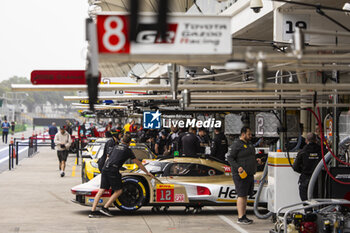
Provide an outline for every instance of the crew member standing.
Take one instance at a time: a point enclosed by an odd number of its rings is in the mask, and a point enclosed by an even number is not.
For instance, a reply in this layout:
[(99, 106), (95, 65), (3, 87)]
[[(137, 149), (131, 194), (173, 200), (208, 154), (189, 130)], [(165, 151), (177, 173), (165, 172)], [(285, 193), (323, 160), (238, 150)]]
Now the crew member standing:
[(307, 200), (307, 192), (310, 179), (314, 170), (322, 157), (321, 146), (317, 142), (317, 136), (313, 133), (308, 133), (306, 140), (307, 145), (298, 153), (293, 165), (293, 170), (301, 174), (298, 181), (299, 185), (299, 194), (302, 201)]
[(155, 146), (155, 153), (160, 156), (163, 155), (164, 155), (165, 152), (167, 152), (167, 148), (166, 147), (167, 143), (167, 139), (168, 133), (167, 131), (163, 129), (160, 133), (159, 137), (156, 139)]
[(111, 120), (107, 125), (105, 129), (105, 135), (107, 138), (112, 137), (111, 132), (110, 132), (113, 126), (113, 122)]
[(228, 153), (227, 159), (231, 167), (232, 174), (234, 183), (238, 198), (237, 199), (238, 220), (237, 223), (242, 224), (249, 224), (253, 223), (253, 220), (248, 219), (246, 215), (247, 197), (253, 195), (254, 181), (254, 175), (257, 169), (257, 160), (255, 156), (255, 149), (252, 143), (250, 142), (252, 137), (251, 129), (247, 127), (242, 127), (240, 138), (233, 142)]
[(66, 133), (65, 127), (60, 127), (60, 132), (58, 132), (55, 136), (55, 137), (54, 141), (57, 146), (57, 154), (59, 162), (60, 169), (60, 173), (61, 177), (64, 177), (65, 176), (65, 172), (66, 162), (68, 155), (68, 151), (70, 147), (71, 143), (71, 137), (69, 133), (67, 131)]
[(66, 120), (66, 124), (65, 128), (68, 134), (72, 135), (73, 133), (72, 123), (68, 120)]
[(184, 156), (195, 156), (199, 154), (200, 152), (200, 143), (198, 138), (196, 135), (196, 128), (192, 128), (192, 127), (180, 138), (179, 143), (180, 143), (179, 147), (181, 151), (181, 155)]
[(197, 136), (199, 140), (200, 144), (200, 152), (201, 154), (205, 154), (205, 150), (209, 145), (209, 141), (210, 141), (209, 137), (208, 137), (205, 129), (204, 128), (200, 128), (198, 134), (198, 136)]
[(171, 131), (167, 138), (167, 150), (168, 150), (170, 155), (174, 155), (174, 152), (179, 150), (178, 147), (178, 139), (179, 135), (178, 132), (178, 128), (173, 126), (171, 126)]
[(7, 121), (6, 119), (5, 119), (1, 126), (2, 130), (2, 139), (3, 143), (7, 144), (8, 133), (9, 131), (10, 125)]
[(225, 154), (227, 153), (228, 149), (228, 144), (227, 139), (223, 132), (221, 132), (221, 128), (215, 128), (214, 131), (215, 135), (211, 145), (211, 151), (210, 155), (213, 157), (215, 157), (223, 161), (225, 161)]
[(148, 175), (153, 178), (155, 177), (145, 169), (141, 162), (137, 159), (132, 151), (129, 146), (131, 139), (130, 135), (124, 135), (121, 144), (115, 146), (111, 154), (105, 164), (102, 170), (100, 188), (94, 199), (94, 201), (91, 212), (89, 215), (90, 218), (95, 217), (97, 213), (96, 210), (97, 205), (101, 197), (105, 190), (111, 188), (114, 192), (111, 196), (107, 202), (100, 211), (103, 214), (110, 217), (113, 216), (108, 208), (122, 193), (122, 177), (120, 173), (119, 174), (119, 169), (122, 167), (126, 160), (130, 159), (143, 171)]
[(15, 131), (15, 121), (12, 121), (11, 124), (11, 134), (14, 135)]
[(55, 136), (58, 132), (58, 130), (56, 126), (56, 124), (54, 121), (51, 126), (49, 128), (49, 133), (51, 140), (51, 147), (53, 151), (55, 148), (55, 144), (54, 140)]
[(97, 163), (98, 163), (98, 167), (101, 172), (102, 170), (104, 165), (107, 158), (108, 158), (112, 151), (115, 145), (119, 144), (119, 136), (120, 132), (114, 127), (109, 130), (111, 137), (111, 139), (110, 139), (105, 143), (104, 150), (102, 157), (100, 158), (99, 159)]

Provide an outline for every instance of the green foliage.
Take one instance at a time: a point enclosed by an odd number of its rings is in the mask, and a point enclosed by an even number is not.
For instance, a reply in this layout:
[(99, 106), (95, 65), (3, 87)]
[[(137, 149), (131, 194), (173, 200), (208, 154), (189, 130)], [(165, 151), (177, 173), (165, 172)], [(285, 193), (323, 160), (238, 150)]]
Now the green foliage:
[[(59, 92), (55, 91), (57, 92), (28, 92), (28, 96), (24, 102), (24, 104), (28, 107), (28, 111), (33, 111), (35, 107), (35, 106), (39, 105), (46, 104), (47, 101), (51, 103), (52, 104), (68, 104), (66, 103), (68, 102), (64, 101), (63, 96), (68, 95), (75, 95), (75, 93), (73, 92)], [(2, 81), (0, 84), (0, 96), (2, 96), (7, 92), (11, 92), (11, 84), (30, 84), (31, 82), (27, 79), (28, 78), (15, 76), (7, 80)]]
[(15, 127), (15, 132), (23, 132), (27, 130), (27, 125), (23, 124), (17, 124)]

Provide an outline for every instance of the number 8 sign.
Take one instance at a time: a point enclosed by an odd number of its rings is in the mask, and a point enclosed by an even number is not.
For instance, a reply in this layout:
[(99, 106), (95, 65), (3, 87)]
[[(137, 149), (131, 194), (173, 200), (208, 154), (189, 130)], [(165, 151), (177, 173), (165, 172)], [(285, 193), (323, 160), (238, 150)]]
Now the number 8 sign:
[(130, 53), (130, 44), (128, 36), (128, 16), (117, 16), (99, 15), (97, 18), (97, 33), (98, 41), (99, 53), (126, 53), (126, 54)]

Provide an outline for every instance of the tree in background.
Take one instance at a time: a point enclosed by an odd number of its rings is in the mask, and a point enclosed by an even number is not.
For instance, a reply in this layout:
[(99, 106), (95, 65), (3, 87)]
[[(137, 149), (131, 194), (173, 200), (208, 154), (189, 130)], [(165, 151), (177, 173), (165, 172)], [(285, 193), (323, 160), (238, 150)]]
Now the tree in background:
[[(76, 94), (73, 92), (28, 92), (28, 98), (22, 103), (27, 106), (28, 110), (29, 111), (33, 111), (35, 108), (35, 106), (46, 104), (46, 102), (50, 102), (52, 104), (62, 104), (66, 105), (68, 103), (66, 102), (65, 102), (63, 97), (67, 95), (71, 96)], [(2, 96), (7, 92), (11, 92), (11, 84), (30, 84), (31, 82), (27, 78), (14, 76), (15, 77), (12, 77), (7, 80), (0, 82), (0, 96)]]

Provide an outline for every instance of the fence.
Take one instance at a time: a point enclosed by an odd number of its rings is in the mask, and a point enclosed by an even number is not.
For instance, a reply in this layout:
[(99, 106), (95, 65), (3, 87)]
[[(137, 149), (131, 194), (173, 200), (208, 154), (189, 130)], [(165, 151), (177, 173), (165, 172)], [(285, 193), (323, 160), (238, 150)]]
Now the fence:
[[(28, 153), (27, 157), (29, 158), (34, 156), (38, 151), (38, 147), (51, 147), (51, 138), (43, 137), (44, 138), (39, 138), (36, 136), (32, 136), (27, 139), (19, 138), (14, 138), (14, 139), (9, 145), (9, 170), (13, 169), (14, 165), (18, 165), (19, 161), (19, 147), (28, 147)], [(72, 145), (69, 151), (70, 154), (76, 154), (76, 164), (79, 165), (79, 157), (81, 157), (82, 151), (82, 146), (83, 142), (80, 138), (76, 138), (71, 139), (73, 140)], [(46, 140), (50, 140), (47, 143)]]

